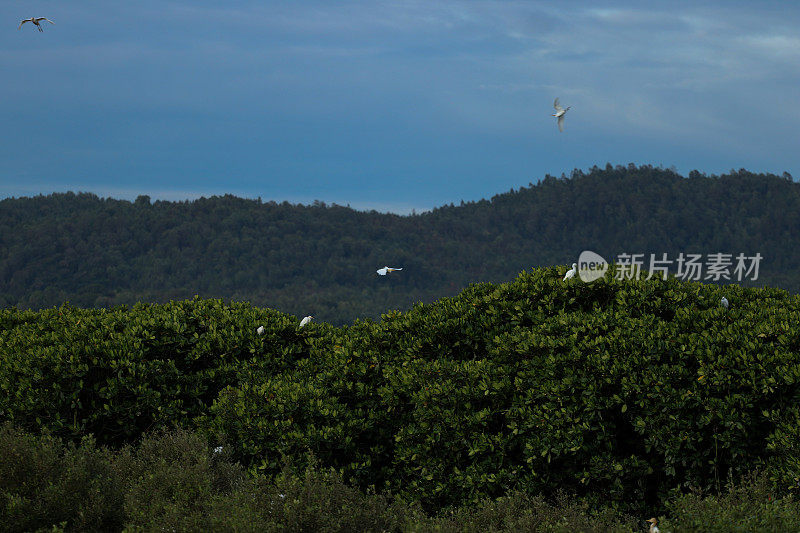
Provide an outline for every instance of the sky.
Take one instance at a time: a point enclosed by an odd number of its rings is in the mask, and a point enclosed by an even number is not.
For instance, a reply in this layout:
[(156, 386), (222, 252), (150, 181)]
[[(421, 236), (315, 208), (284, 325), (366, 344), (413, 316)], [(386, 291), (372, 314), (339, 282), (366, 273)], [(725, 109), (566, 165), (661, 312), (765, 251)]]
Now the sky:
[[(483, 1), (213, 1), (0, 0), (0, 199), (73, 190), (132, 200), (143, 193), (154, 199), (181, 200), (228, 193), (249, 198), (307, 203), (317, 200), (365, 209), (403, 213), (489, 197), (555, 175), (598, 165), (635, 163), (720, 174), (732, 169), (800, 175), (800, 2), (707, 2)], [(563, 134), (557, 130), (552, 103), (557, 96), (568, 107)], [(29, 23), (17, 30), (20, 19), (43, 15), (56, 22), (41, 33)]]

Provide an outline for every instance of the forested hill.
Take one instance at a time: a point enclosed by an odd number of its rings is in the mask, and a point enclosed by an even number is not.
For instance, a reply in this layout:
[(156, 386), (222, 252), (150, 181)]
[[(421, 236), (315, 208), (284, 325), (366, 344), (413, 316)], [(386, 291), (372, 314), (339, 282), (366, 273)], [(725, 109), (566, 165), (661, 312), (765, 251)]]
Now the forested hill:
[[(800, 279), (800, 185), (789, 177), (739, 172), (709, 177), (693, 171), (687, 179), (662, 168), (606, 166), (559, 179), (549, 176), (537, 184), (477, 202), (439, 208), (431, 212), (409, 216), (356, 211), (342, 206), (280, 204), (227, 196), (184, 202), (151, 201), (146, 196), (131, 202), (70, 193), (0, 201), (0, 305), (39, 308), (69, 303), (88, 307), (190, 298), (194, 295), (247, 301), (302, 316), (311, 313), (319, 320), (340, 323), (452, 294), (472, 282), (507, 280), (529, 267), (573, 263), (583, 249), (594, 250), (610, 261), (624, 254), (665, 254), (673, 261), (679, 253), (701, 253), (762, 254), (757, 285), (770, 285), (798, 291)], [(374, 271), (385, 265), (405, 268), (382, 278)]]

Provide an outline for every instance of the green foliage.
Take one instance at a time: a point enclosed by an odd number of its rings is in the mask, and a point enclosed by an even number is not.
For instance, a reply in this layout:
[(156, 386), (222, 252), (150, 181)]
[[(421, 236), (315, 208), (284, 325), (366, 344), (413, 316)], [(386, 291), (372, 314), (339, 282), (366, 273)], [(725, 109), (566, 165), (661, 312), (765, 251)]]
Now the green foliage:
[[(116, 452), (98, 446), (89, 438), (75, 446), (48, 435), (34, 436), (4, 423), (0, 430), (0, 531), (127, 531), (191, 531), (438, 532), (446, 533), (594, 531), (628, 533), (644, 530), (643, 522), (606, 506), (590, 506), (587, 501), (559, 493), (552, 499), (516, 492), (431, 515), (424, 514), (417, 505), (386, 494), (365, 493), (345, 484), (337, 472), (319, 467), (313, 460), (309, 466), (296, 472), (284, 466), (276, 478), (248, 477), (225, 450), (217, 454), (198, 433), (176, 430), (149, 434), (135, 447), (126, 446)], [(800, 517), (800, 505), (790, 496), (775, 494), (768, 477), (751, 475), (718, 496), (703, 495), (696, 491), (672, 496), (667, 503), (668, 514), (660, 521), (661, 531), (794, 531)]]
[(176, 526), (195, 514), (219, 494), (228, 494), (246, 482), (243, 469), (210, 451), (207, 442), (198, 435), (180, 430), (148, 435), (135, 450), (127, 446), (116, 452), (97, 447), (91, 438), (84, 439), (78, 447), (71, 443), (64, 445), (60, 439), (45, 435), (36, 438), (5, 423), (0, 430), (0, 531), (58, 530), (63, 531), (119, 531), (126, 525), (135, 529), (145, 523), (150, 531), (155, 521)]
[(133, 464), (128, 469), (124, 509), (128, 530), (192, 530), (199, 531), (208, 519), (206, 506), (220, 495), (230, 493), (246, 483), (243, 469), (211, 451), (206, 441), (196, 434), (183, 431), (174, 431), (147, 436), (135, 452)]
[(586, 502), (569, 497), (563, 493), (558, 493), (551, 503), (540, 496), (533, 497), (522, 492), (515, 492), (495, 500), (482, 500), (472, 505), (460, 507), (440, 515), (437, 519), (415, 524), (410, 531), (438, 531), (452, 533), (513, 532), (542, 532), (555, 533), (592, 532), (623, 533), (638, 532), (642, 530), (637, 521), (626, 515), (609, 508), (592, 509)]
[[(387, 309), (406, 309), (415, 303), (453, 295), (473, 281), (506, 281), (524, 267), (572, 263), (581, 250), (592, 249), (610, 260), (622, 253), (667, 254), (674, 260), (679, 252), (763, 254), (758, 283), (799, 291), (800, 248), (796, 228), (800, 227), (800, 184), (779, 176), (738, 171), (710, 178), (693, 171), (688, 179), (662, 168), (608, 165), (560, 179), (548, 176), (537, 184), (474, 203), (446, 206), (425, 214), (405, 217), (320, 204), (305, 206), (223, 196), (187, 202), (122, 201), (72, 193), (0, 201), (0, 306), (41, 309), (69, 302), (82, 307), (107, 307), (194, 297), (244, 300), (300, 316), (315, 315), (319, 320), (335, 324), (351, 323), (357, 317), (376, 318)], [(405, 267), (405, 271), (379, 278), (374, 270), (386, 264)]]
[(725, 492), (718, 495), (704, 495), (699, 491), (677, 496), (668, 503), (668, 513), (670, 517), (661, 524), (661, 529), (665, 531), (708, 533), (726, 533), (732, 531), (762, 532), (797, 531), (800, 527), (798, 512), (800, 505), (791, 495), (781, 497), (775, 493), (773, 486), (765, 476), (748, 475), (738, 484), (728, 486)]
[[(224, 387), (237, 383), (239, 374), (248, 372), (255, 366), (267, 374), (290, 367), (307, 355), (307, 332), (298, 330), (296, 319), (273, 311), (256, 309), (247, 304), (223, 305), (220, 300), (195, 300), (159, 305), (138, 305), (129, 310), (121, 307), (110, 310), (87, 310), (65, 306), (40, 312), (0, 310), (0, 416), (28, 429), (45, 427), (55, 434), (75, 439), (90, 432), (104, 443), (123, 443), (139, 437), (145, 429), (189, 420), (204, 413)], [(260, 324), (266, 329), (261, 336), (255, 332)], [(315, 325), (311, 330), (324, 330), (325, 326)]]
[(46, 434), (38, 437), (15, 430), (7, 423), (0, 427), (0, 531), (63, 530), (63, 525), (70, 524), (71, 531), (98, 531), (119, 530), (124, 518), (122, 506), (125, 493), (124, 478), (112, 466), (112, 459), (123, 464), (127, 458), (127, 452), (121, 451), (116, 459), (107, 449), (98, 449), (91, 437), (84, 438), (78, 446), (71, 444), (64, 446), (60, 440)]
[(589, 284), (560, 281), (563, 272), (550, 268), (523, 274), (514, 283), (472, 286), (457, 297), (385, 317), (381, 323), (363, 322), (339, 331), (331, 351), (312, 351), (303, 364), (278, 375), (255, 375), (220, 394), (203, 426), (228, 436), (241, 459), (260, 472), (275, 472), (283, 455), (302, 463), (302, 450), (311, 450), (323, 464), (338, 468), (348, 481), (394, 491), (431, 509), (503, 495), (510, 489), (549, 494), (559, 488), (610, 501), (658, 505), (669, 489), (696, 486), (708, 489), (761, 463), (788, 487), (797, 477), (797, 402), (800, 398), (800, 329), (800, 300), (780, 291), (729, 287), (724, 290), (733, 305), (728, 313), (719, 306), (721, 288), (674, 281), (618, 281), (608, 278)]
[[(323, 468), (334, 468), (346, 483), (420, 502), (426, 512), (498, 498), (516, 491), (548, 497), (563, 489), (593, 504), (602, 503), (635, 512), (660, 509), (672, 490), (719, 491), (724, 482), (759, 467), (782, 492), (798, 490), (800, 431), (800, 298), (782, 291), (657, 280), (644, 281), (616, 280), (612, 276), (587, 284), (576, 279), (562, 283), (563, 266), (523, 272), (512, 283), (472, 285), (457, 296), (339, 329), (316, 323), (299, 330), (296, 318), (246, 305), (200, 300), (93, 311), (67, 307), (39, 312), (0, 311), (0, 417), (32, 431), (41, 428), (74, 441), (91, 432), (101, 444), (133, 443), (149, 428), (179, 425), (198, 428), (253, 474), (275, 477), (286, 463), (302, 471), (310, 451)], [(727, 311), (718, 304), (723, 293), (731, 303)], [(257, 325), (265, 325), (265, 335), (256, 335)]]

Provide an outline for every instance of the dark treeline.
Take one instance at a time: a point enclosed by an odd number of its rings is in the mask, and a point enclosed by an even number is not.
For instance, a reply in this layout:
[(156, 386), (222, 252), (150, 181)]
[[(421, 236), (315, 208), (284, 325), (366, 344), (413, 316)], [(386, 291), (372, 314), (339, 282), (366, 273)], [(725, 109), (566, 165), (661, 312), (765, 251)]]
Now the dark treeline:
[[(541, 182), (482, 201), (441, 207), (431, 212), (410, 216), (365, 212), (319, 202), (309, 206), (241, 199), (229, 195), (186, 202), (151, 201), (144, 195), (134, 202), (70, 193), (0, 201), (0, 305), (38, 309), (69, 302), (84, 307), (102, 307), (146, 301), (161, 302), (198, 296), (248, 301), (301, 316), (312, 313), (319, 319), (337, 324), (453, 294), (473, 281), (503, 281), (530, 267), (573, 263), (581, 251), (588, 248), (611, 260), (624, 253), (663, 254), (674, 260), (679, 252), (708, 254), (717, 252), (763, 256), (756, 285), (769, 285), (797, 291), (800, 287), (800, 186), (787, 175), (754, 174), (743, 170), (716, 177), (694, 172), (687, 178), (663, 168), (607, 165), (561, 178), (547, 176)], [(378, 277), (374, 270), (385, 265), (405, 267), (398, 275)]]

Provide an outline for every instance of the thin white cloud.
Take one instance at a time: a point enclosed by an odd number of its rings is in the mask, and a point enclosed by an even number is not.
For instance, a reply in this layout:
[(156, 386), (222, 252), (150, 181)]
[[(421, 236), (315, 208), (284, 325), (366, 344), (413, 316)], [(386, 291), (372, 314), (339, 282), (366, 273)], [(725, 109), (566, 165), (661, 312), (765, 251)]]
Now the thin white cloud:
[(745, 45), (755, 48), (775, 60), (788, 60), (796, 62), (800, 57), (800, 35), (750, 35), (740, 39)]

